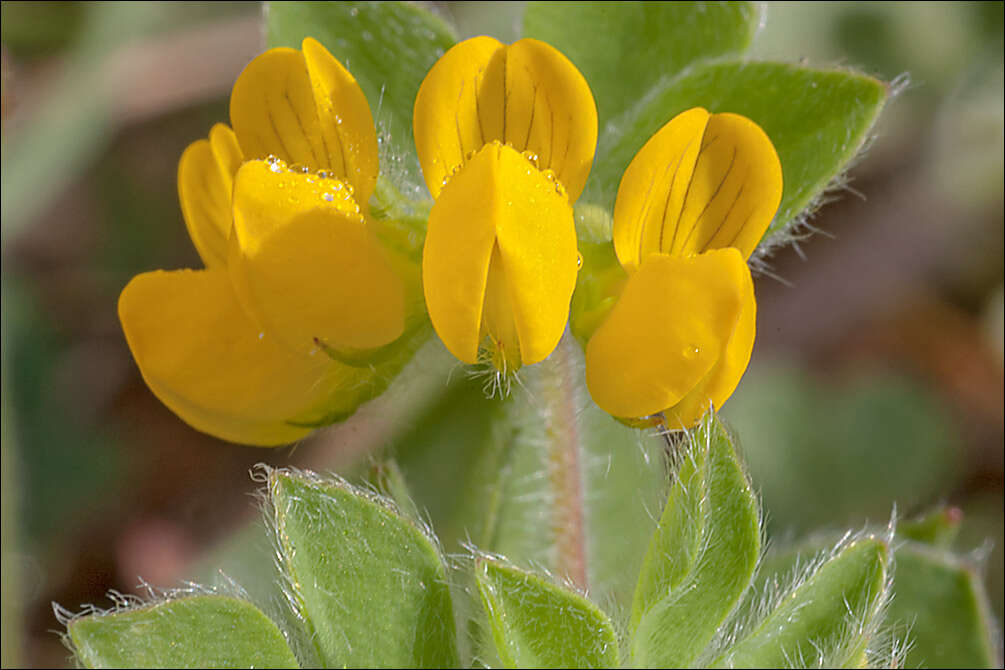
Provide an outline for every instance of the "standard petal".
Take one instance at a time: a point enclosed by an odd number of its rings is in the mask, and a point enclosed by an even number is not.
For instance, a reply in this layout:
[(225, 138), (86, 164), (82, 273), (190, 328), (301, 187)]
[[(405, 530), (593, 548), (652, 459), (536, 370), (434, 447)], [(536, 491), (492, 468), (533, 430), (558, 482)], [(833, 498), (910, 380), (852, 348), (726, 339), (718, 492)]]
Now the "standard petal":
[(325, 48), (309, 37), (303, 44), (303, 52), (287, 48), (271, 49), (256, 58), (245, 68), (234, 85), (230, 102), (231, 120), (242, 150), (247, 157), (259, 159), (275, 156), (291, 164), (303, 165), (313, 171), (324, 170), (352, 185), (359, 203), (367, 204), (375, 186), (378, 166), (376, 133), (369, 106), (357, 82)]
[(749, 363), (754, 345), (756, 328), (756, 303), (752, 278), (748, 268), (734, 268), (736, 281), (742, 284), (743, 302), (736, 326), (726, 345), (724, 354), (703, 380), (676, 405), (666, 410), (666, 421), (669, 429), (689, 428), (695, 425), (710, 407), (720, 409), (737, 387)]
[[(475, 363), (484, 326), (495, 339), (507, 340), (514, 329), (519, 343), (520, 361), (526, 365), (541, 361), (554, 349), (564, 330), (577, 271), (578, 259), (572, 209), (556, 184), (513, 149), (497, 142), (485, 146), (444, 188), (431, 211), (423, 258), (424, 290), (431, 321), (448, 349), (463, 362)], [(489, 287), (490, 273), (495, 279)]]
[(529, 155), (540, 170), (552, 170), (566, 189), (570, 202), (574, 202), (583, 189), (596, 150), (597, 130), (596, 106), (586, 81), (568, 59), (545, 43), (525, 38), (508, 47), (489, 37), (477, 37), (463, 42), (450, 49), (432, 68), (420, 88), (414, 108), (414, 129), (417, 150), (427, 185), (433, 196), (437, 197), (448, 179), (484, 145), (497, 140)]
[(597, 144), (597, 112), (592, 93), (584, 77), (564, 55), (546, 43), (531, 39), (522, 39), (508, 48), (507, 54), (505, 111), (507, 131), (503, 139), (519, 150), (526, 150), (537, 156), (536, 163), (541, 170), (551, 169), (567, 191), (569, 203), (574, 203), (582, 192), (591, 168)]
[(229, 441), (265, 446), (288, 443), (305, 437), (313, 428), (293, 425), (290, 421), (308, 423), (321, 419), (332, 406), (353, 402), (353, 387), (361, 385), (356, 372), (331, 361), (321, 353), (312, 357), (296, 354), (259, 331), (237, 303), (225, 270), (184, 271), (159, 271), (137, 275), (122, 292), (119, 302), (119, 315), (129, 346), (145, 380), (157, 397), (194, 428)]
[(760, 127), (745, 117), (727, 113), (709, 115), (703, 109), (695, 108), (677, 116), (661, 129), (636, 155), (623, 178), (615, 208), (614, 235), (619, 257), (627, 267), (637, 267), (650, 253), (689, 254), (725, 247), (736, 247), (745, 258), (749, 257), (773, 218), (781, 199), (782, 177), (779, 159), (770, 140)]
[(629, 272), (634, 272), (650, 254), (660, 253), (665, 233), (672, 235), (672, 228), (666, 221), (674, 222), (681, 208), (698, 158), (702, 137), (710, 115), (704, 108), (694, 108), (676, 116), (651, 138), (636, 155), (624, 173), (618, 192), (614, 211), (613, 238), (616, 253), (621, 264)]
[(601, 408), (616, 417), (633, 418), (655, 414), (679, 403), (712, 369), (722, 356), (735, 329), (742, 308), (745, 286), (738, 278), (746, 269), (744, 260), (736, 249), (722, 249), (691, 257), (651, 255), (629, 279), (616, 305), (588, 343), (586, 353), (586, 378), (592, 397)]
[[(505, 45), (491, 37), (481, 36), (458, 43), (444, 54), (432, 67), (420, 86), (413, 109), (413, 127), (417, 153), (427, 186), (433, 197), (437, 198), (450, 176), (464, 164), (466, 155), (473, 155), (487, 141), (482, 119), (479, 113), (480, 99), (488, 96), (488, 90), (478, 94), (490, 63), (496, 62), (493, 71), (501, 69)], [(501, 104), (496, 104), (486, 109), (486, 122), (493, 122), (490, 111), (497, 120), (491, 126), (501, 128)], [(501, 97), (501, 83), (495, 87), (497, 97)]]
[(224, 267), (227, 254), (227, 240), (232, 222), (231, 199), (233, 176), (241, 163), (241, 155), (232, 131), (224, 124), (217, 124), (212, 129), (208, 140), (200, 140), (190, 145), (183, 153), (179, 163), (178, 178), (179, 197), (184, 217), (190, 236), (206, 267)]
[(234, 185), (234, 224), (229, 267), (239, 298), (265, 329), (293, 348), (306, 353), (321, 344), (336, 349), (372, 349), (394, 341), (404, 331), (404, 292), (402, 283), (373, 233), (368, 228), (346, 186), (336, 179), (319, 179), (315, 176), (275, 169), (276, 165), (261, 161), (251, 161), (242, 166)]

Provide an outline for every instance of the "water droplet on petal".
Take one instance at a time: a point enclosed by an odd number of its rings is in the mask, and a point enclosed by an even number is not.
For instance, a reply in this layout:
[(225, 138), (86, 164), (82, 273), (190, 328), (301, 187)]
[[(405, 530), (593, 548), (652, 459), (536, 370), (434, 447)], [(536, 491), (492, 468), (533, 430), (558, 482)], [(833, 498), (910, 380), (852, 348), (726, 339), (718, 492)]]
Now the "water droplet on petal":
[(577, 252), (577, 270), (581, 268), (582, 268), (583, 264), (584, 261), (583, 256), (581, 253)]
[(687, 360), (693, 360), (697, 358), (700, 353), (700, 347), (696, 344), (692, 344), (684, 347), (682, 351), (682, 356)]

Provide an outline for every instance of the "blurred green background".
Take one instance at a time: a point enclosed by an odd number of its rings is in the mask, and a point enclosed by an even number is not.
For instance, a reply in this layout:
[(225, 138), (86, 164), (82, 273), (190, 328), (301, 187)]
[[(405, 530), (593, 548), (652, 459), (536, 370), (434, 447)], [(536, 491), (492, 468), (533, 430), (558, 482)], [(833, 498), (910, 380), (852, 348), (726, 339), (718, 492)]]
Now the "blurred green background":
[[(148, 269), (198, 267), (177, 203), (175, 176), (181, 150), (227, 116), (227, 96), (238, 71), (262, 49), (261, 6), (256, 3), (2, 3), (3, 273), (3, 666), (68, 666), (50, 602), (76, 610), (84, 603), (107, 605), (106, 591), (138, 592), (140, 578), (158, 587), (179, 587), (206, 553), (257, 516), (249, 468), (256, 463), (344, 469), (394, 433), (369, 411), (294, 448), (266, 451), (222, 443), (189, 429), (147, 391), (125, 345), (116, 315), (117, 294), (134, 274)], [(810, 223), (821, 232), (774, 255), (771, 275), (758, 278), (759, 332), (752, 367), (723, 413), (737, 431), (755, 485), (764, 499), (769, 536), (776, 545), (818, 528), (863, 527), (945, 502), (963, 509), (964, 522), (957, 548), (982, 562), (998, 620), (1003, 609), (1003, 152), (1003, 3), (768, 3), (751, 57), (855, 67), (898, 85), (871, 148)], [(464, 36), (485, 32), (510, 41), (518, 36), (520, 3), (431, 3)], [(393, 402), (408, 404), (429, 387), (398, 389)]]

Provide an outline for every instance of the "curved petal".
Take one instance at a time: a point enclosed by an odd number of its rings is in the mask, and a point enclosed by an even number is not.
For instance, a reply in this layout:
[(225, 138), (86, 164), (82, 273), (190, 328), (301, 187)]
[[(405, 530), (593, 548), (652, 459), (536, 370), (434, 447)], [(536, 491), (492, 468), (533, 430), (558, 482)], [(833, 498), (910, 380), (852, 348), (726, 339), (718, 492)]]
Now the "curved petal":
[(666, 410), (666, 421), (670, 429), (694, 427), (710, 407), (719, 410), (736, 389), (748, 366), (754, 346), (756, 327), (756, 303), (752, 278), (748, 268), (746, 272), (740, 272), (737, 278), (743, 285), (743, 302), (736, 326), (726, 345), (724, 354), (703, 380), (676, 405)]
[[(556, 183), (513, 149), (496, 142), (485, 146), (445, 187), (431, 210), (423, 257), (423, 283), (430, 319), (447, 348), (463, 362), (475, 363), (482, 332), (512, 349), (517, 344), (523, 365), (538, 362), (551, 353), (564, 331), (576, 278), (578, 259), (572, 209)], [(517, 343), (507, 342), (515, 331)]]
[(680, 210), (697, 161), (702, 137), (710, 115), (704, 108), (694, 108), (676, 116), (651, 138), (635, 156), (622, 177), (615, 205), (613, 225), (613, 239), (616, 253), (621, 264), (630, 273), (635, 271), (649, 255), (661, 252), (663, 234), (672, 234), (672, 228), (664, 222), (675, 220), (676, 213)]
[(364, 94), (351, 74), (317, 41), (307, 37), (303, 43), (303, 52), (287, 48), (270, 49), (248, 64), (235, 83), (230, 100), (231, 120), (242, 150), (247, 157), (258, 159), (275, 156), (291, 164), (302, 165), (312, 171), (326, 171), (353, 186), (358, 202), (367, 204), (375, 186), (378, 169), (378, 145), (372, 116)]
[(240, 299), (266, 330), (294, 349), (307, 352), (321, 344), (337, 349), (373, 349), (395, 340), (404, 331), (405, 303), (403, 285), (373, 233), (368, 228), (347, 188), (337, 179), (320, 179), (314, 176), (282, 170), (279, 164), (251, 160), (238, 171), (234, 192), (234, 234), (231, 238), (230, 272)]
[(445, 182), (484, 145), (498, 141), (528, 155), (539, 169), (552, 171), (565, 188), (570, 202), (574, 202), (581, 193), (590, 170), (597, 143), (597, 121), (596, 106), (587, 83), (572, 63), (553, 47), (534, 39), (523, 39), (507, 47), (490, 37), (476, 37), (454, 46), (432, 68), (421, 85), (414, 108), (414, 130), (417, 150), (427, 185), (434, 198), (438, 196)]
[(264, 334), (245, 314), (234, 295), (225, 270), (190, 271), (184, 270), (171, 272), (159, 271), (138, 275), (124, 288), (119, 301), (119, 315), (127, 341), (144, 379), (156, 396), (192, 427), (225, 440), (263, 446), (288, 443), (305, 437), (312, 428), (293, 425), (289, 422), (317, 420), (331, 407), (347, 400), (339, 397), (358, 384), (351, 369), (334, 363), (323, 354), (308, 356), (296, 354)]
[(627, 268), (637, 267), (650, 253), (691, 254), (717, 248), (734, 247), (746, 258), (750, 256), (774, 216), (781, 199), (782, 179), (780, 162), (770, 140), (760, 127), (745, 117), (728, 113), (710, 115), (700, 107), (679, 115), (666, 124), (636, 155), (623, 177), (615, 207), (614, 236), (619, 258)]
[(573, 211), (559, 184), (531, 166), (528, 161), (511, 148), (497, 144), (486, 147), (484, 161), (491, 164), (492, 187), (496, 194), (493, 213), (502, 274), (509, 289), (509, 299), (519, 340), (522, 364), (528, 365), (541, 361), (551, 353), (560, 340), (568, 319), (569, 308), (577, 277), (579, 259)]
[(183, 153), (179, 163), (178, 176), (179, 198), (185, 222), (190, 236), (206, 267), (224, 267), (227, 255), (227, 240), (232, 222), (231, 201), (234, 174), (240, 165), (242, 158), (233, 132), (225, 124), (216, 124), (210, 132), (209, 139), (193, 142)]
[(628, 280), (624, 291), (606, 319), (586, 345), (586, 379), (593, 399), (604, 410), (617, 417), (632, 418), (654, 414), (679, 403), (713, 368), (722, 356), (736, 327), (743, 303), (745, 262), (737, 250), (729, 248), (687, 258), (652, 254)]
[(462, 362), (476, 364), (481, 335), (482, 314), (491, 259), (494, 253), (496, 233), (492, 212), (496, 195), (492, 190), (491, 161), (476, 160), (465, 169), (460, 170), (439, 195), (430, 212), (422, 259), (423, 288), (428, 312), (434, 328), (448, 350)]

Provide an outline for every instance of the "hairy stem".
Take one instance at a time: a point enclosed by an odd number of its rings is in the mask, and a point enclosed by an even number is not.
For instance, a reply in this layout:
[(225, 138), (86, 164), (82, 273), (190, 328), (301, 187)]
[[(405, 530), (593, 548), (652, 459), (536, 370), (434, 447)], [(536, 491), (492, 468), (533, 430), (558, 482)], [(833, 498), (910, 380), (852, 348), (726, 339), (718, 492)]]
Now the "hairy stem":
[(588, 587), (586, 536), (581, 457), (581, 446), (576, 417), (578, 409), (574, 359), (569, 347), (574, 346), (568, 331), (542, 369), (539, 379), (545, 420), (549, 476), (553, 495), (553, 528), (556, 551), (556, 570), (584, 590)]

